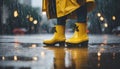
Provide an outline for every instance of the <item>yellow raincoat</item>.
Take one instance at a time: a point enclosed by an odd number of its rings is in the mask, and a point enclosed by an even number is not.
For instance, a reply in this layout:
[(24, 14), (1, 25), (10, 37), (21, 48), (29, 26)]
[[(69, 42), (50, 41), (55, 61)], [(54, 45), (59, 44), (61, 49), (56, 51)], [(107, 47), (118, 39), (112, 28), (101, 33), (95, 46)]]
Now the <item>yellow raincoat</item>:
[[(92, 10), (93, 9), (95, 5), (94, 0), (56, 0), (55, 2), (56, 4), (55, 3), (55, 7), (51, 8), (53, 9), (57, 12), (53, 13), (50, 13), (53, 11), (48, 8), (52, 5), (50, 5), (51, 3), (50, 4), (51, 0), (43, 0), (43, 2), (42, 11), (46, 11), (47, 13), (48, 18), (56, 18), (64, 16), (72, 13), (82, 5), (87, 4), (88, 11)], [(53, 3), (52, 2), (52, 4), (53, 4)], [(72, 16), (73, 18), (73, 15)]]

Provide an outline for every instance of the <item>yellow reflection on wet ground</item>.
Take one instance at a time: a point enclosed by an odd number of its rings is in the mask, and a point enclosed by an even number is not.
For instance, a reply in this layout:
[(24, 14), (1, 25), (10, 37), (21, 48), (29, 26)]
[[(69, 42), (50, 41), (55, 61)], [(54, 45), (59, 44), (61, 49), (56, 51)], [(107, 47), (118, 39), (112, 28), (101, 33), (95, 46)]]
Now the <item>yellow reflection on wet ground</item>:
[(54, 54), (54, 69), (87, 69), (88, 65), (88, 48), (68, 48), (68, 49), (57, 47), (49, 47), (46, 49), (53, 50)]
[(88, 49), (86, 48), (70, 48), (72, 49), (67, 49), (70, 51), (72, 59), (71, 62), (72, 60), (72, 68), (75, 69), (83, 69), (87, 67), (88, 65)]

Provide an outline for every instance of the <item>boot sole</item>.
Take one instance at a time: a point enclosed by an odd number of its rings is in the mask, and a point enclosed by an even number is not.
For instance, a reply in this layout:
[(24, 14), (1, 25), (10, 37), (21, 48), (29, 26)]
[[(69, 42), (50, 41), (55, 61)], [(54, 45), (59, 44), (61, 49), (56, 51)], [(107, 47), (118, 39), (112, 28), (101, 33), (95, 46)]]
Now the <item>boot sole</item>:
[(66, 43), (67, 47), (83, 47), (87, 48), (88, 46), (88, 40), (80, 43)]

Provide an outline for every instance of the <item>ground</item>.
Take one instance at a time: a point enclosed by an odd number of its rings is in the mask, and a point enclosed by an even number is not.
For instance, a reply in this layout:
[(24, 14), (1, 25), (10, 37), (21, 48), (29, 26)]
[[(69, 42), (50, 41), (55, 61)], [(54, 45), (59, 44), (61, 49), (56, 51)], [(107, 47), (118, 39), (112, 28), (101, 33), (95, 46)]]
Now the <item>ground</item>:
[[(112, 35), (93, 35), (89, 34), (89, 43), (88, 48), (84, 48), (74, 47), (73, 48), (67, 47), (47, 47), (41, 42), (45, 39), (47, 39), (51, 38), (52, 34), (38, 34), (36, 35), (17, 35), (11, 36), (6, 35), (0, 36), (0, 69), (120, 69), (120, 36)], [(68, 38), (73, 34), (66, 34), (67, 38)]]

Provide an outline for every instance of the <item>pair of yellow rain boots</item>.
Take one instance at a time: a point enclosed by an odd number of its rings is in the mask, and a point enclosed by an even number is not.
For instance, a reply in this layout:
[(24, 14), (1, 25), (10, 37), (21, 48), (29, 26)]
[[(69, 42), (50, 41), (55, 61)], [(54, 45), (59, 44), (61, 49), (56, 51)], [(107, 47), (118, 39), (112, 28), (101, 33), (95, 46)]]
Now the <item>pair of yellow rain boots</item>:
[(59, 46), (65, 46), (65, 42), (67, 45), (68, 46), (72, 46), (79, 45), (84, 46), (82, 45), (87, 46), (88, 42), (88, 38), (89, 39), (86, 31), (87, 25), (86, 23), (76, 23), (75, 31), (72, 37), (68, 39), (66, 39), (65, 34), (65, 26), (60, 25), (56, 25), (55, 32), (53, 36), (50, 40), (45, 40), (42, 42), (46, 45), (54, 46), (55, 44), (59, 44)]

